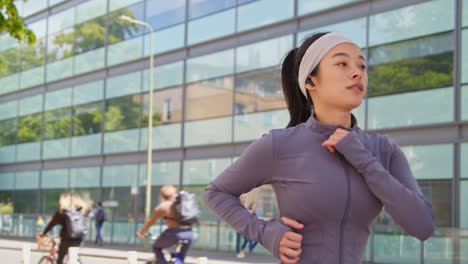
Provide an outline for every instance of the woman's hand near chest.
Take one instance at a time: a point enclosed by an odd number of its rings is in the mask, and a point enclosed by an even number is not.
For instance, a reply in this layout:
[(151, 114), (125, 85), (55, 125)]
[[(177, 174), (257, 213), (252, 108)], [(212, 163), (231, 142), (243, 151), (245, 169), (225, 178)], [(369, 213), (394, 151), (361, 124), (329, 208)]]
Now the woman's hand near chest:
[[(302, 235), (291, 231), (289, 231), (284, 233), (284, 234), (281, 238), (279, 248), (279, 256), (282, 262), (286, 264), (294, 264), (299, 261), (299, 257), (302, 252), (302, 247), (301, 245), (303, 237)], [(282, 217), (281, 219), (285, 225), (294, 229), (303, 229), (304, 225), (292, 219), (286, 217)]]
[(328, 148), (330, 152), (335, 152), (335, 145), (346, 136), (351, 132), (341, 128), (339, 128), (335, 130), (335, 131), (329, 138), (322, 143), (322, 147), (323, 146)]

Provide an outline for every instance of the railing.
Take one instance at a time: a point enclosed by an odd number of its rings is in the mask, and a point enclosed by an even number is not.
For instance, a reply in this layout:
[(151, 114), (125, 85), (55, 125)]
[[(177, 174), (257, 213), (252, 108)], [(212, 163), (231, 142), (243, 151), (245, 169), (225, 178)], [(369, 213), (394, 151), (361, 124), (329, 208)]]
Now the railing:
[[(444, 228), (438, 228), (432, 237), (423, 242), (403, 232), (398, 226), (388, 225), (375, 225), (368, 242), (364, 260), (369, 263), (432, 263), (443, 264), (447, 263), (460, 264), (468, 264), (468, 229)], [(236, 238), (236, 232), (223, 221), (201, 221), (199, 225), (194, 226), (195, 238), (193, 248), (198, 249), (235, 252)], [(17, 214), (0, 215), (0, 235), (15, 237), (33, 237), (44, 230), (46, 222), (37, 221), (37, 215)], [(103, 228), (103, 237), (105, 242), (111, 244), (124, 244), (143, 245), (143, 240), (135, 237), (135, 232), (142, 226), (142, 222), (135, 222), (122, 218), (114, 218), (114, 220), (105, 222)], [(86, 217), (86, 223), (89, 227), (89, 231), (86, 241), (93, 241), (95, 236), (94, 222)], [(151, 233), (158, 235), (166, 228), (160, 221), (158, 225), (152, 226)], [(264, 248), (259, 245), (253, 251), (257, 254), (270, 254)], [(58, 236), (59, 228), (54, 228), (53, 233)]]

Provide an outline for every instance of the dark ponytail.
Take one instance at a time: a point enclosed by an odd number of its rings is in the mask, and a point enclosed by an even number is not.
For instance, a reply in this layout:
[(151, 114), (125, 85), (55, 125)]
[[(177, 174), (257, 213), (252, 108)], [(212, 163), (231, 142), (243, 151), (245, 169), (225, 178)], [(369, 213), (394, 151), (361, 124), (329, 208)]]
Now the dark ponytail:
[[(306, 121), (310, 116), (313, 103), (308, 92), (306, 100), (300, 89), (298, 82), (298, 75), (300, 63), (302, 58), (310, 45), (319, 38), (328, 33), (317, 33), (304, 40), (300, 47), (292, 50), (287, 54), (282, 63), (281, 76), (284, 95), (290, 116), (290, 121), (287, 127), (292, 127)], [(318, 73), (319, 65), (312, 71), (311, 75), (315, 75)]]

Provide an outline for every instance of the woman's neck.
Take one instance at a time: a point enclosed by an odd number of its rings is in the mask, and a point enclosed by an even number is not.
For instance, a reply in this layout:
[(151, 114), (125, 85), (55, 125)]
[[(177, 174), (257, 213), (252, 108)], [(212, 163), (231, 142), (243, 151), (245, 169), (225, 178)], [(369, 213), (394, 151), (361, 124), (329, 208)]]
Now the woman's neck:
[(351, 128), (351, 113), (348, 111), (341, 111), (334, 109), (335, 110), (314, 107), (314, 112), (315, 118), (318, 122), (329, 125), (341, 126), (347, 128)]

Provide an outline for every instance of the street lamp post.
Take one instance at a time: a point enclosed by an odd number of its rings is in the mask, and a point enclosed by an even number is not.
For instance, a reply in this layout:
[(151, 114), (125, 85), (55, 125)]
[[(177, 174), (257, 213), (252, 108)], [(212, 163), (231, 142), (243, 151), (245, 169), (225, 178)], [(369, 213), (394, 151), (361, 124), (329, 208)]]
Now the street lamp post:
[[(152, 138), (153, 116), (153, 94), (154, 72), (154, 58), (153, 54), (154, 32), (153, 28), (147, 23), (142, 21), (136, 20), (122, 14), (119, 18), (126, 21), (136, 24), (144, 26), (149, 29), (150, 35), (150, 51), (149, 88), (149, 105), (148, 122), (147, 155), (147, 163), (146, 186), (146, 191), (145, 214), (145, 221), (149, 220), (151, 209), (151, 186), (152, 164)], [(148, 239), (145, 239), (145, 249), (148, 243)]]

